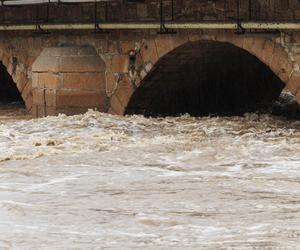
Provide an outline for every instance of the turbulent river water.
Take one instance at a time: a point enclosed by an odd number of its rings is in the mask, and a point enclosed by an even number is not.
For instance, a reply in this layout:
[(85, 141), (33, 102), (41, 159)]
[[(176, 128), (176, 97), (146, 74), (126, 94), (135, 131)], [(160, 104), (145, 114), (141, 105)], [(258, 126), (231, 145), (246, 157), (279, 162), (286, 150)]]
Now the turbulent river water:
[(188, 116), (160, 118), (145, 118), (141, 116), (121, 117), (90, 111), (82, 115), (68, 117), (64, 115), (39, 119), (31, 119), (21, 110), (5, 107), (0, 113), (0, 249), (300, 249), (300, 121), (269, 115), (246, 114), (242, 117), (210, 117), (196, 118)]

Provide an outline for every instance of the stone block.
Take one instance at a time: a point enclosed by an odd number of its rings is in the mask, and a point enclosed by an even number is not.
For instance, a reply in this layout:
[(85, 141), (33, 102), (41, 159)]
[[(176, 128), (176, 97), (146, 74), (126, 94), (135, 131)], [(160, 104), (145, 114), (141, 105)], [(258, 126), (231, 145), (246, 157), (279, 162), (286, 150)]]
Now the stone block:
[(256, 38), (249, 37), (245, 37), (243, 43), (243, 49), (244, 49), (250, 52), (251, 53), (252, 53), (252, 49), (254, 45), (255, 39)]
[(123, 77), (121, 81), (119, 82), (118, 87), (118, 88), (115, 94), (122, 105), (123, 107), (127, 107), (127, 105), (134, 91), (133, 87), (129, 81), (127, 77)]
[(53, 116), (57, 115), (56, 107), (46, 106), (46, 115), (49, 116)]
[(56, 106), (56, 90), (50, 90), (46, 89), (45, 92), (45, 102), (46, 106)]
[(125, 111), (125, 108), (119, 100), (117, 96), (115, 95), (113, 95), (110, 100), (110, 106), (109, 110), (113, 111), (113, 113), (119, 115), (123, 115)]
[(16, 84), (19, 91), (22, 92), (27, 82), (29, 82), (29, 81), (25, 73), (22, 72), (17, 75)]
[(160, 58), (162, 57), (172, 50), (176, 47), (175, 42), (173, 39), (172, 35), (165, 35), (163, 36), (158, 36), (155, 38), (155, 42), (157, 50), (158, 55)]
[(105, 65), (102, 59), (98, 56), (71, 56), (69, 57), (60, 57), (58, 71), (56, 72), (62, 73), (69, 72), (73, 73), (86, 72), (104, 72), (105, 70)]
[(63, 87), (64, 89), (83, 90), (93, 90), (97, 91), (104, 90), (105, 88), (105, 74), (103, 73), (64, 73), (62, 74), (63, 82)]
[(264, 45), (266, 40), (263, 38), (257, 38), (254, 40), (254, 44), (252, 48), (251, 52), (260, 59), (260, 57), (264, 49)]
[(294, 95), (298, 94), (297, 93), (300, 88), (300, 73), (297, 72), (293, 72), (293, 73), (290, 78), (287, 84), (287, 86), (290, 92)]
[(40, 88), (53, 89), (57, 89), (61, 88), (62, 84), (62, 79), (60, 75), (55, 73), (49, 72), (47, 73), (40, 73), (38, 76), (38, 86), (36, 87)]
[(32, 92), (31, 82), (27, 82), (27, 83), (23, 89), (23, 92), (22, 90), (21, 95), (24, 101), (26, 102), (26, 100), (28, 97), (29, 96), (33, 93)]
[(60, 58), (56, 56), (39, 56), (32, 65), (32, 71), (35, 72), (59, 72), (59, 60)]
[(112, 73), (108, 72), (106, 74), (106, 92), (109, 96), (113, 94), (116, 91), (118, 83), (118, 79), (121, 77), (116, 73)]
[(33, 105), (45, 105), (45, 91), (44, 89), (40, 89), (36, 88), (32, 90), (33, 100)]
[(270, 65), (269, 65), (273, 72), (278, 75), (284, 71), (285, 71), (284, 65), (285, 67), (286, 62), (290, 61), (289, 60), (287, 53), (285, 52), (283, 48), (279, 47), (277, 47), (276, 49), (275, 47), (273, 54), (271, 62), (270, 60)]
[(129, 54), (127, 53), (131, 50), (134, 50), (135, 48), (135, 41), (133, 40), (129, 41), (121, 41), (120, 43), (120, 47), (121, 53), (125, 54)]
[(46, 106), (37, 106), (37, 116), (40, 117), (45, 117), (46, 115)]
[(149, 39), (144, 42), (141, 48), (141, 54), (143, 62), (146, 63), (152, 62), (154, 65), (158, 60), (158, 56), (157, 52), (156, 45), (153, 39)]
[(64, 106), (77, 107), (94, 107), (103, 108), (105, 105), (105, 99), (106, 101), (105, 93), (101, 92), (97, 93), (90, 91), (76, 91), (60, 90), (57, 92), (57, 96), (56, 103), (58, 107)]
[(269, 66), (272, 59), (275, 45), (273, 41), (269, 40), (266, 40), (266, 41), (264, 45), (264, 50), (263, 48), (261, 56), (260, 58), (265, 64)]
[(129, 62), (129, 58), (128, 55), (116, 55), (112, 57), (111, 70), (112, 72), (117, 73), (127, 73), (128, 71)]
[(228, 42), (229, 42), (236, 46), (240, 48), (243, 48), (244, 38), (244, 36), (242, 36), (232, 33), (234, 34), (228, 34), (227, 36)]

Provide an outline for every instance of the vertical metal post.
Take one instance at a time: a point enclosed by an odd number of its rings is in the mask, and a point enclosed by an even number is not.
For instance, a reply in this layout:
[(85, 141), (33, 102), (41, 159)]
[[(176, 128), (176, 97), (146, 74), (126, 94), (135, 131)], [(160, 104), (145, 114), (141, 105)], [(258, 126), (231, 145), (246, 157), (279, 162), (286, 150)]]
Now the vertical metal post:
[(248, 17), (250, 22), (252, 19), (252, 0), (249, 0), (249, 4), (248, 9), (249, 13)]
[(224, 21), (226, 21), (227, 17), (227, 0), (224, 0), (223, 6), (224, 12)]
[(175, 20), (174, 13), (174, 0), (171, 0), (171, 21), (173, 22)]
[[(170, 30), (165, 27), (164, 13), (163, 10), (163, 0), (160, 0), (160, 32), (159, 30), (158, 34), (175, 34), (176, 32), (172, 29), (170, 29)], [(174, 0), (171, 0), (171, 18), (173, 22), (174, 20)]]
[(239, 34), (243, 34), (245, 33), (245, 29), (243, 28), (241, 24), (240, 9), (240, 0), (236, 0), (236, 14), (237, 28), (237, 32), (235, 33)]
[(105, 2), (105, 21), (104, 19), (105, 23), (108, 19), (108, 2)]
[(94, 29), (95, 33), (96, 31), (98, 27), (97, 28), (98, 22), (97, 17), (97, 13), (98, 9), (97, 11), (98, 4), (97, 6), (97, 1), (95, 0), (94, 5)]
[[(102, 29), (99, 27), (98, 18), (98, 4), (97, 0), (95, 0), (94, 3), (94, 32), (92, 33), (97, 34), (105, 34), (109, 32)], [(105, 17), (104, 16), (106, 22), (107, 16), (107, 2), (105, 2), (105, 15), (104, 13)]]
[(240, 21), (240, 1), (238, 0), (236, 0), (236, 14), (237, 22), (239, 25)]
[(161, 32), (163, 28), (164, 23), (163, 25), (164, 22), (163, 13), (163, 0), (160, 0), (160, 22)]
[(46, 18), (46, 22), (49, 23), (49, 19), (50, 7), (50, 0), (48, 0), (47, 7), (47, 11), (46, 16), (47, 14)]
[[(43, 30), (41, 27), (39, 17), (40, 19), (39, 10), (40, 12), (39, 5), (37, 4), (35, 9), (36, 11), (35, 22), (36, 28), (35, 33), (38, 34), (49, 34), (49, 32)], [(47, 14), (48, 16), (48, 13)]]

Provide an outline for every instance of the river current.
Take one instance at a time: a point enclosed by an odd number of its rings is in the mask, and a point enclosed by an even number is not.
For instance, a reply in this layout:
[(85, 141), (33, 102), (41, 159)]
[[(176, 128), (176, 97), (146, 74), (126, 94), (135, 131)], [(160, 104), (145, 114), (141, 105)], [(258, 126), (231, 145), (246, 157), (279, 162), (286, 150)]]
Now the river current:
[(188, 116), (160, 118), (147, 118), (140, 116), (123, 117), (100, 113), (92, 110), (82, 115), (68, 117), (64, 115), (37, 119), (31, 119), (21, 110), (17, 112), (12, 108), (3, 108), (0, 112), (0, 249), (300, 249), (300, 121), (264, 114), (248, 114), (238, 117), (208, 117), (196, 118)]

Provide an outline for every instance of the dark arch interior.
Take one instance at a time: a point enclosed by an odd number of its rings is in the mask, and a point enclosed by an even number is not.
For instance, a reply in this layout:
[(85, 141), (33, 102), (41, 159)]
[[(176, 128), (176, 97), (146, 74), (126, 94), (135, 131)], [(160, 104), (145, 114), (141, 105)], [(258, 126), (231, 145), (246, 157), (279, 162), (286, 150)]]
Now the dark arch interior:
[(5, 66), (0, 62), (0, 104), (6, 104), (15, 102), (17, 103), (24, 104), (23, 100), (12, 78), (8, 73)]
[(199, 42), (191, 42), (179, 47), (162, 58), (154, 67), (134, 93), (126, 109), (126, 114), (142, 114), (146, 116), (159, 116), (178, 115), (188, 113), (195, 116), (216, 115), (240, 115), (246, 112), (254, 111), (278, 98), (284, 86), (284, 84), (267, 66), (254, 56), (246, 51), (228, 43), (211, 41), (203, 41)]

